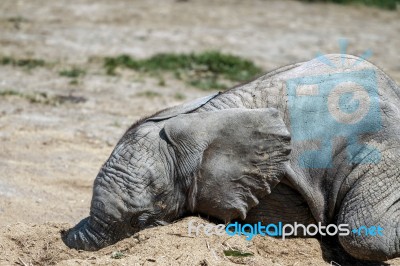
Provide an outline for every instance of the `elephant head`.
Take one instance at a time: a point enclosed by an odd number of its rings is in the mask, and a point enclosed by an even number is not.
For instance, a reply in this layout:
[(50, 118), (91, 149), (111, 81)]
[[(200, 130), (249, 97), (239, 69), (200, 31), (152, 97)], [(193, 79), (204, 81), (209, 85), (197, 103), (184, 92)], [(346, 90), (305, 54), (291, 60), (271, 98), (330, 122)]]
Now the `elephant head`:
[(107, 161), (102, 167), (95, 180), (91, 205), (90, 216), (79, 223), (73, 228), (63, 234), (63, 240), (69, 247), (87, 250), (96, 250), (116, 242), (144, 228), (169, 222), (190, 212), (203, 213), (225, 221), (237, 218), (245, 219), (248, 210), (258, 204), (258, 200), (268, 194), (271, 190), (282, 178), (290, 149), (290, 136), (282, 119), (276, 109), (229, 109), (209, 112), (182, 114), (163, 112), (130, 128), (121, 139)]

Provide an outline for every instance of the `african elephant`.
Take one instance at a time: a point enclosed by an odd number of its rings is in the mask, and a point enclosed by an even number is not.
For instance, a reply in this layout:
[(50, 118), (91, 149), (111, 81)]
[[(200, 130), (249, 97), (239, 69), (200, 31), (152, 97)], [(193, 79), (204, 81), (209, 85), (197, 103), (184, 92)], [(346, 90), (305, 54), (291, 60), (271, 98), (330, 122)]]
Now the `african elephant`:
[(378, 225), (384, 229), (384, 237), (370, 237), (354, 234), (339, 237), (339, 242), (348, 253), (359, 259), (384, 260), (400, 256), (400, 150), (400, 88), (382, 70), (360, 58), (348, 55), (328, 55), (305, 62), (286, 66), (222, 93), (217, 93), (155, 114), (136, 123), (128, 129), (100, 170), (94, 182), (93, 194), (89, 216), (63, 234), (63, 242), (72, 249), (97, 250), (127, 237), (144, 228), (164, 224), (192, 213), (204, 214), (227, 223), (232, 220), (316, 224), (348, 224), (350, 228)]

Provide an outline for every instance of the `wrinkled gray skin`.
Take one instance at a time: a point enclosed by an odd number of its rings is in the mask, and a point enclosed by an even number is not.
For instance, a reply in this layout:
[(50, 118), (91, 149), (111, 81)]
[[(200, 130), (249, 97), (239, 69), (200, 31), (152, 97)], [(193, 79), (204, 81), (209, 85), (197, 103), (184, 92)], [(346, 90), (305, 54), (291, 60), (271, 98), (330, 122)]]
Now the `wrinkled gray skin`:
[[(262, 221), (266, 223), (281, 221), (289, 223), (346, 223), (353, 227), (379, 225), (384, 228), (384, 237), (340, 236), (339, 240), (344, 249), (355, 258), (371, 260), (385, 260), (400, 256), (400, 173), (399, 168), (400, 146), (400, 89), (393, 81), (374, 65), (364, 61), (350, 68), (359, 58), (347, 55), (343, 67), (333, 68), (315, 60), (284, 67), (223, 93), (209, 96), (190, 103), (165, 110), (132, 126), (121, 139), (95, 179), (90, 215), (63, 235), (64, 242), (71, 248), (87, 250), (97, 250), (127, 237), (144, 228), (164, 224), (191, 213), (201, 213), (227, 222), (237, 218), (247, 222)], [(373, 146), (381, 152), (381, 161), (376, 164), (349, 164), (346, 160), (346, 141), (338, 140), (333, 143), (333, 167), (316, 169), (299, 167), (298, 157), (303, 151), (315, 148), (318, 142), (294, 142), (291, 138), (291, 132), (286, 81), (293, 78), (367, 69), (375, 69), (379, 90), (379, 103), (382, 128), (377, 132), (358, 136), (360, 142)], [(341, 55), (327, 55), (329, 59), (338, 66), (343, 65)], [(336, 129), (324, 124), (319, 130), (331, 131)], [(304, 134), (310, 130), (304, 125)]]

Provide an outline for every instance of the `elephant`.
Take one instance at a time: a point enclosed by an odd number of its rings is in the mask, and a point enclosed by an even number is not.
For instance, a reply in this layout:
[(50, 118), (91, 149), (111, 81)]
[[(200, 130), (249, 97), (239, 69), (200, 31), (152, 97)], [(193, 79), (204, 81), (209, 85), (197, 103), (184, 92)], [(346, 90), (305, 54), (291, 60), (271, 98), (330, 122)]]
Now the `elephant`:
[(367, 236), (358, 234), (338, 235), (338, 241), (345, 251), (357, 259), (383, 261), (400, 256), (400, 121), (400, 87), (374, 64), (355, 56), (342, 54), (331, 54), (280, 68), (224, 92), (220, 92), (158, 112), (133, 124), (119, 141), (95, 179), (89, 216), (62, 234), (63, 241), (70, 248), (93, 251), (103, 248), (146, 228), (165, 224), (192, 214), (202, 214), (226, 223), (236, 220), (250, 223), (258, 221), (330, 225), (347, 224), (350, 229), (377, 226), (383, 228), (384, 236)]

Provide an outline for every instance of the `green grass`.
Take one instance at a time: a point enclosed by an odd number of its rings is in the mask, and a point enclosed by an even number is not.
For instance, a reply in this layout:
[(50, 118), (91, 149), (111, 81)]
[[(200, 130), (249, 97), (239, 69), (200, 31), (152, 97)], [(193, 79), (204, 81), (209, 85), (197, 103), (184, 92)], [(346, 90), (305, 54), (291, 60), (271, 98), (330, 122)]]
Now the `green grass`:
[(159, 77), (158, 85), (163, 87), (166, 86), (166, 82), (164, 78), (163, 77)]
[(225, 256), (240, 257), (245, 257), (254, 256), (254, 254), (253, 253), (238, 251), (240, 250), (227, 249), (229, 250), (224, 250), (224, 254)]
[(79, 103), (84, 102), (87, 100), (83, 97), (68, 95), (69, 96), (61, 95), (52, 95), (54, 96), (49, 95), (45, 92), (37, 92), (27, 93), (19, 92), (15, 90), (3, 90), (1, 91), (0, 92), (0, 97), (5, 97), (12, 96), (21, 98), (29, 101), (30, 103), (37, 104), (51, 105), (56, 106), (67, 102), (74, 103)]
[(46, 93), (38, 93), (28, 94), (20, 92), (13, 90), (2, 90), (4, 91), (0, 91), (0, 96), (2, 97), (13, 96), (25, 99), (31, 102), (32, 103), (43, 103), (48, 104), (48, 97)]
[(400, 0), (303, 0), (301, 1), (312, 2), (332, 2), (342, 4), (361, 4), (369, 6), (375, 6), (383, 9), (394, 10), (395, 10), (397, 5), (400, 4)]
[(178, 100), (182, 100), (186, 99), (186, 96), (183, 94), (179, 92), (177, 92), (176, 94), (175, 92), (174, 98)]
[(160, 93), (153, 91), (145, 91), (143, 92), (138, 93), (135, 95), (142, 97), (151, 98), (160, 97), (161, 95)]
[(17, 23), (26, 22), (29, 21), (23, 17), (19, 16), (14, 16), (16, 17), (10, 17), (6, 20), (13, 23)]
[(3, 57), (1, 58), (0, 59), (0, 64), (3, 65), (8, 65), (20, 67), (23, 67), (27, 69), (30, 69), (38, 67), (42, 67), (46, 64), (44, 60), (38, 59), (29, 59), (31, 58), (25, 59), (17, 59), (10, 57)]
[(197, 78), (193, 79), (188, 82), (188, 83), (194, 87), (204, 90), (213, 89), (219, 90), (223, 90), (227, 89), (228, 86), (219, 82), (218, 83), (218, 78), (214, 76), (215, 77)]
[(118, 121), (114, 121), (114, 123), (112, 123), (112, 126), (119, 128), (123, 127), (122, 126), (120, 122)]
[(75, 68), (75, 67), (68, 70), (63, 70), (59, 72), (59, 75), (71, 78), (77, 78), (86, 74), (86, 71), (79, 68)]
[(126, 256), (123, 252), (119, 251), (114, 251), (113, 253), (112, 251), (111, 258), (114, 259), (121, 259)]
[(17, 96), (21, 95), (21, 93), (14, 90), (2, 90), (4, 91), (0, 91), (0, 95), (1, 97), (10, 96)]
[(122, 55), (115, 57), (107, 57), (104, 61), (104, 66), (108, 74), (115, 75), (118, 68), (124, 68), (159, 76), (167, 72), (174, 74), (175, 78), (183, 81), (192, 86), (202, 89), (225, 89), (228, 83), (246, 81), (262, 73), (262, 69), (249, 60), (230, 54), (226, 54), (216, 51), (208, 51), (198, 54), (193, 53), (185, 54), (166, 53), (158, 54), (145, 59), (136, 59), (128, 55)]
[(78, 80), (74, 78), (75, 79), (71, 79), (69, 83), (69, 84), (74, 86), (79, 85), (79, 81)]

